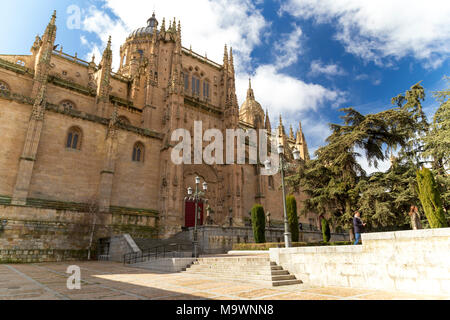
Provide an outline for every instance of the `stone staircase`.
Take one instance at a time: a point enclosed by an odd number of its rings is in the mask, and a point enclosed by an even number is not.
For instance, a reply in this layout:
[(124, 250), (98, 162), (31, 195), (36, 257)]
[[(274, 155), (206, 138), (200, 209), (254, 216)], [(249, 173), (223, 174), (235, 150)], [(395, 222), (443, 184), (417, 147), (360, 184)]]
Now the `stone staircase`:
[(223, 255), (225, 256), (201, 257), (190, 266), (184, 272), (191, 274), (196, 274), (213, 277), (216, 279), (232, 280), (236, 280), (261, 284), (269, 286), (282, 286), (287, 285), (302, 284), (302, 281), (297, 279), (286, 270), (283, 270), (282, 266), (277, 266), (275, 262), (271, 262), (268, 256), (235, 256)]

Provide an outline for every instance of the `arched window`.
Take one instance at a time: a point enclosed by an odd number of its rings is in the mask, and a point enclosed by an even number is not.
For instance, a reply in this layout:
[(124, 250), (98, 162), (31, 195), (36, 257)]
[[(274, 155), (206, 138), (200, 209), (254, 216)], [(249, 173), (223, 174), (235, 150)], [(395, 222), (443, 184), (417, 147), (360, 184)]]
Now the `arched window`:
[(65, 100), (60, 103), (60, 105), (66, 110), (71, 110), (76, 109), (75, 104), (71, 101), (69, 100)]
[(66, 148), (78, 150), (82, 149), (81, 148), (82, 137), (81, 130), (77, 127), (73, 127), (71, 128), (70, 128), (67, 135), (66, 144)]
[(119, 122), (126, 125), (130, 125), (131, 123), (129, 119), (127, 117), (123, 116), (119, 116), (118, 119)]
[(5, 82), (0, 80), (0, 91), (10, 91), (10, 89), (9, 85)]
[(19, 59), (19, 60), (16, 61), (16, 64), (21, 66), (25, 66), (25, 62), (24, 61)]
[(144, 155), (145, 149), (143, 144), (139, 142), (137, 142), (134, 146), (133, 148), (132, 161), (137, 162), (144, 162)]

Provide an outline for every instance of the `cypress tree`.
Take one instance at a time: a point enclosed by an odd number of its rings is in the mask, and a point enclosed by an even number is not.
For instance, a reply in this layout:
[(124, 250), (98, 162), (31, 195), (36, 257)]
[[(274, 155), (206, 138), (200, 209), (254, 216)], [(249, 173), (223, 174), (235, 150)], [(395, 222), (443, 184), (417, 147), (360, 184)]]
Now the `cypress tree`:
[(288, 221), (289, 231), (291, 234), (291, 238), (293, 242), (298, 242), (299, 240), (299, 229), (298, 224), (297, 207), (296, 200), (294, 196), (290, 195), (286, 197), (286, 205)]
[(425, 213), (427, 219), (429, 223), (431, 228), (444, 228), (448, 226), (447, 222), (444, 215), (442, 203), (438, 187), (434, 179), (432, 172), (428, 168), (423, 168), (417, 171), (417, 182), (419, 198)]
[(264, 209), (261, 205), (257, 204), (255, 204), (252, 209), (251, 211), (251, 215), (252, 225), (255, 242), (256, 243), (265, 243), (265, 216)]
[(328, 221), (324, 218), (321, 221), (322, 230), (323, 240), (325, 242), (329, 242), (331, 236), (330, 229)]

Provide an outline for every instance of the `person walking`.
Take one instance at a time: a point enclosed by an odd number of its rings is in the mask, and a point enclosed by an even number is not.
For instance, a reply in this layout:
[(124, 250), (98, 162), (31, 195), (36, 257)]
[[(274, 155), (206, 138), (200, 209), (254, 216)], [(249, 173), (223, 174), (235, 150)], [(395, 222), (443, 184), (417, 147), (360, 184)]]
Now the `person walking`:
[(412, 205), (410, 208), (409, 217), (410, 215), (411, 225), (414, 231), (415, 230), (422, 229), (421, 220), (420, 222), (420, 217), (417, 206)]
[(355, 236), (355, 240), (354, 245), (357, 245), (359, 242), (361, 238), (361, 234), (363, 231), (365, 225), (366, 225), (360, 218), (360, 212), (356, 211), (353, 219), (353, 223)]

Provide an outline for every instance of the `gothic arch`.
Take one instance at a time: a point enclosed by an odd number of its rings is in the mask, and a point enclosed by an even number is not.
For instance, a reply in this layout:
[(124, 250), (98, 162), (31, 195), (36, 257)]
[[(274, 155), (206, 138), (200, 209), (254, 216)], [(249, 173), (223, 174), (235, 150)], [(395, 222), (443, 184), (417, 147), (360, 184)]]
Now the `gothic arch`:
[(209, 183), (217, 183), (220, 181), (219, 176), (217, 171), (214, 167), (204, 164), (200, 165), (187, 165), (184, 167), (183, 178), (184, 178), (197, 175), (204, 179)]
[(81, 150), (83, 135), (81, 128), (77, 126), (71, 126), (67, 132), (66, 136), (65, 145), (67, 149)]

